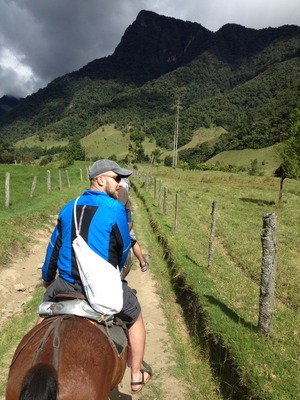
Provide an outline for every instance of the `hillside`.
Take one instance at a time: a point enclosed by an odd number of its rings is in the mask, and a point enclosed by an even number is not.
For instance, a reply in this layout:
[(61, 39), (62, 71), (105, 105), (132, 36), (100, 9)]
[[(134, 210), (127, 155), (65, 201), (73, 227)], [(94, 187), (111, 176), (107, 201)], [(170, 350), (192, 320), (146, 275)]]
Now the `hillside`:
[[(35, 134), (43, 140), (67, 140), (74, 136), (85, 137), (105, 125), (113, 124), (124, 134), (133, 131), (142, 131), (162, 151), (172, 150), (175, 116), (174, 103), (179, 97), (181, 105), (179, 147), (190, 143), (195, 132), (202, 127), (209, 128), (213, 126), (222, 127), (227, 132), (219, 136), (215, 144), (204, 147), (198, 144), (192, 152), (202, 154), (200, 161), (204, 161), (225, 150), (266, 147), (282, 141), (287, 130), (288, 117), (292, 110), (299, 106), (300, 78), (300, 26), (286, 26), (256, 30), (233, 24), (227, 24), (214, 34), (198, 24), (158, 15), (152, 12), (141, 11), (132, 25), (128, 27), (114, 53), (110, 56), (93, 61), (79, 70), (56, 79), (45, 88), (19, 102), (17, 106), (0, 119), (0, 140), (14, 143)], [(187, 149), (178, 155), (185, 161), (190, 158), (191, 154)]]
[(226, 166), (231, 165), (244, 168), (246, 171), (251, 169), (251, 163), (257, 160), (257, 174), (268, 176), (273, 176), (276, 169), (281, 163), (281, 159), (279, 153), (280, 144), (276, 144), (265, 148), (257, 149), (253, 149), (233, 150), (225, 151), (211, 158), (207, 163), (210, 164), (217, 165), (217, 164)]
[(19, 99), (16, 98), (11, 96), (5, 96), (7, 95), (0, 97), (0, 117), (5, 115), (11, 111), (19, 102)]

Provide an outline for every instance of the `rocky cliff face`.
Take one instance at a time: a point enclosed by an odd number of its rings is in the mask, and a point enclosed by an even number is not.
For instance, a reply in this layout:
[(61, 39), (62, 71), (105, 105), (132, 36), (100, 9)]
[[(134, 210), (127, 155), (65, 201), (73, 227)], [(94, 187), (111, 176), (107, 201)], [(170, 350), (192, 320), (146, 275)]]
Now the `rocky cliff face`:
[(74, 74), (103, 79), (120, 78), (125, 81), (130, 81), (136, 84), (142, 84), (148, 81), (156, 78), (179, 67), (191, 61), (206, 49), (214, 34), (199, 24), (159, 15), (153, 12), (145, 11), (141, 11), (134, 22), (127, 28), (119, 44), (111, 56), (101, 59), (93, 61)]
[(128, 66), (133, 64), (137, 67), (149, 70), (153, 70), (154, 75), (158, 76), (174, 69), (183, 64), (191, 61), (204, 50), (213, 35), (213, 33), (196, 23), (187, 22), (173, 18), (158, 15), (152, 12), (145, 11), (141, 11), (138, 15), (134, 23), (128, 27), (123, 36), (112, 57), (117, 62), (121, 61)]
[(153, 12), (143, 10), (138, 15), (136, 19), (126, 30), (119, 44), (112, 56), (93, 61), (72, 75), (88, 76), (93, 79), (120, 79), (127, 83), (132, 82), (139, 85), (156, 78), (177, 68), (189, 63), (205, 52), (208, 52), (229, 63), (234, 67), (258, 53), (275, 41), (286, 40), (296, 36), (300, 39), (300, 26), (284, 26), (280, 28), (269, 28), (257, 30), (248, 28), (235, 24), (226, 24), (217, 32), (211, 32), (199, 24), (159, 15)]

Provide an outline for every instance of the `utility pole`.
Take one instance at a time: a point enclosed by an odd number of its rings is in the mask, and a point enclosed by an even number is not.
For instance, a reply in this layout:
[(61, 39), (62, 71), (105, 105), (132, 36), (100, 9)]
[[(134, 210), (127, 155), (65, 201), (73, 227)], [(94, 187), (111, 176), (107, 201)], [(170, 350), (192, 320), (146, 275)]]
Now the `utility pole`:
[(182, 109), (179, 97), (175, 102), (176, 115), (175, 120), (175, 127), (173, 145), (173, 160), (172, 165), (175, 169), (177, 167), (178, 157), (178, 151), (177, 153), (178, 148), (178, 144), (179, 124), (179, 111)]

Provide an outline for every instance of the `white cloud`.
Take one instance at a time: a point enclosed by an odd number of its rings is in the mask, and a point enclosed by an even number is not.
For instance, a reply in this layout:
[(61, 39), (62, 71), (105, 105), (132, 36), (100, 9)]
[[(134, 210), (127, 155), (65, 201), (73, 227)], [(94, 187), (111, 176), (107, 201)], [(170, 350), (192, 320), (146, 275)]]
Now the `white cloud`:
[(9, 68), (18, 70), (18, 72), (21, 78), (26, 79), (27, 79), (31, 78), (33, 74), (32, 69), (28, 66), (24, 65), (22, 59), (24, 57), (13, 54), (9, 49), (3, 49), (1, 54), (0, 55), (0, 63), (3, 68)]
[(11, 95), (17, 97), (23, 97), (31, 93), (38, 88), (41, 83), (36, 79), (30, 66), (25, 65), (24, 61), (22, 56), (14, 54), (11, 50), (3, 48), (0, 53), (0, 81), (1, 79), (0, 97), (6, 94)]

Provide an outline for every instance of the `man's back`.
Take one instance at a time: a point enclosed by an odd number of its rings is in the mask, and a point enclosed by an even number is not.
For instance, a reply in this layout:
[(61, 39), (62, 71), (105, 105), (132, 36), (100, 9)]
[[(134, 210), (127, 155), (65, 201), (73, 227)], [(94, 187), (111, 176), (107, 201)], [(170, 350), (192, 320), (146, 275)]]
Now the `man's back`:
[[(76, 212), (80, 233), (84, 239), (93, 250), (107, 261), (116, 267), (118, 265), (121, 269), (124, 264), (130, 248), (130, 241), (126, 214), (123, 206), (117, 201), (106, 194), (98, 191), (86, 190), (78, 200)], [(73, 256), (72, 249), (72, 242), (76, 236), (75, 228), (73, 219), (74, 199), (62, 209), (58, 219), (57, 227), (53, 233), (51, 240), (53, 246), (48, 249), (45, 263), (43, 267), (43, 280), (50, 280), (54, 279), (56, 267), (59, 266), (59, 275), (68, 282), (73, 282), (80, 279), (77, 265)]]

